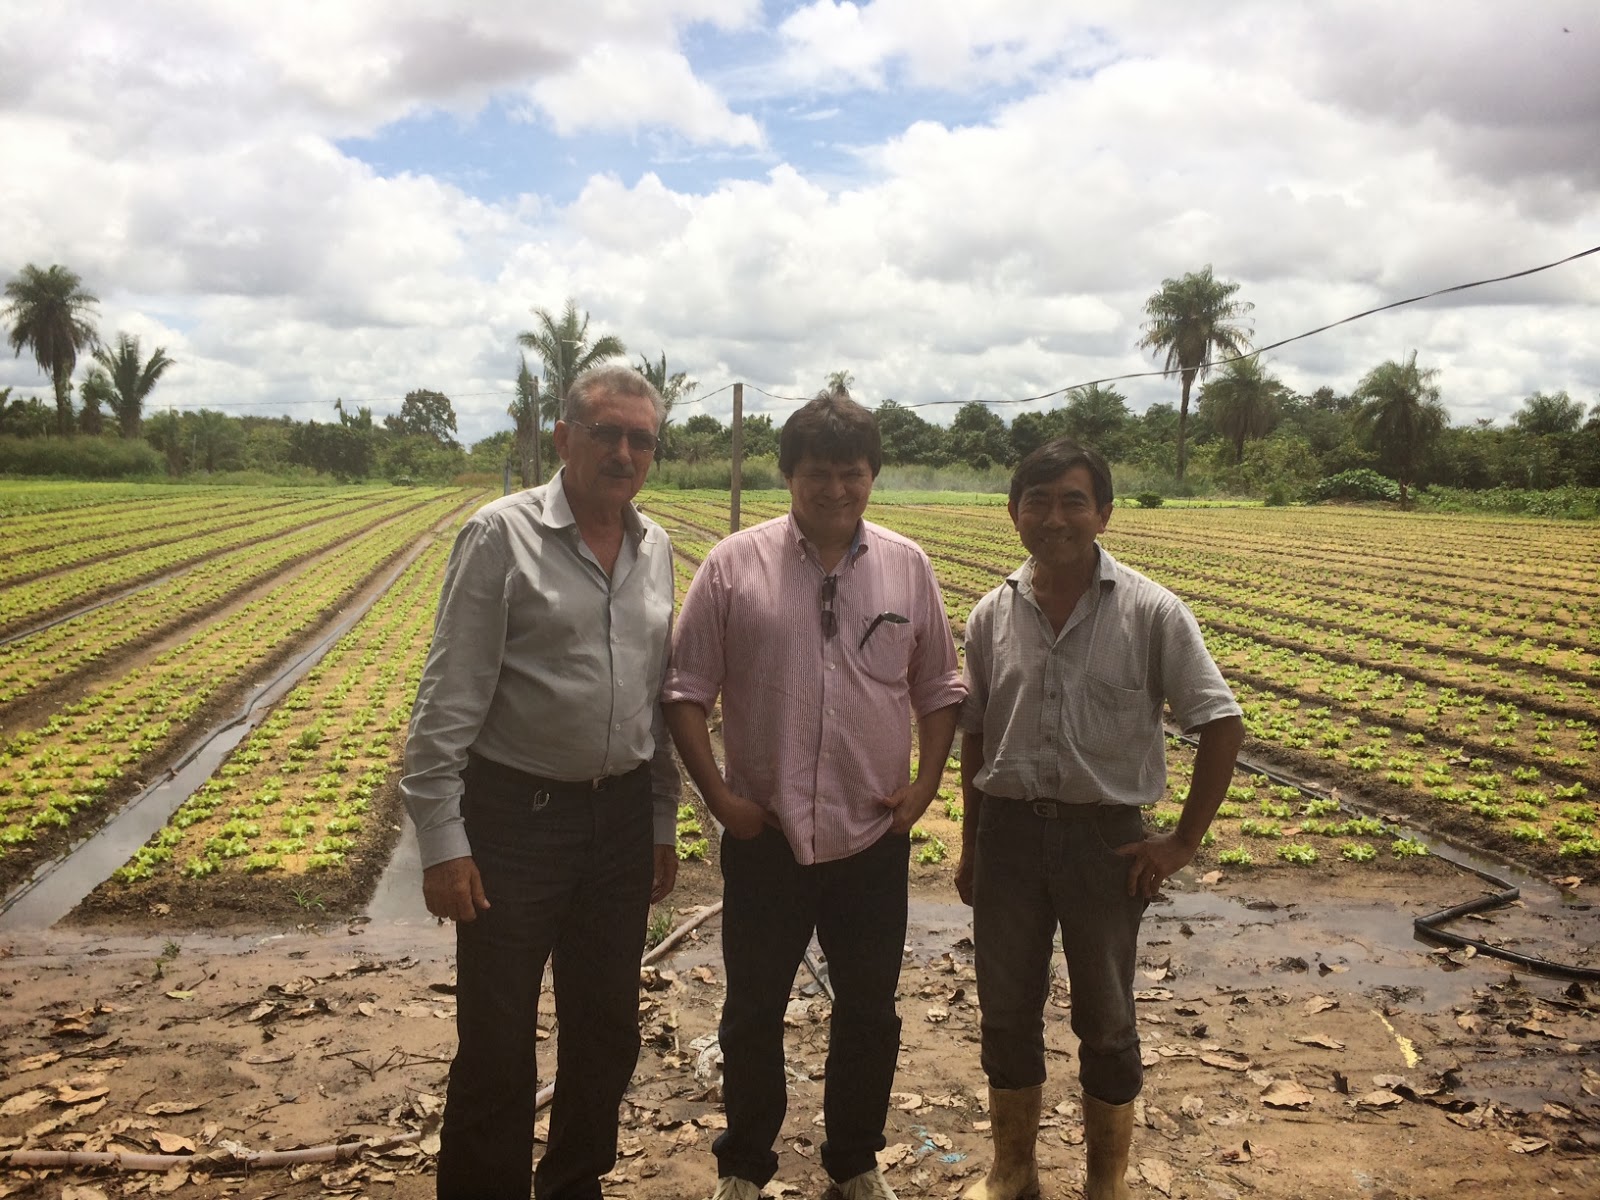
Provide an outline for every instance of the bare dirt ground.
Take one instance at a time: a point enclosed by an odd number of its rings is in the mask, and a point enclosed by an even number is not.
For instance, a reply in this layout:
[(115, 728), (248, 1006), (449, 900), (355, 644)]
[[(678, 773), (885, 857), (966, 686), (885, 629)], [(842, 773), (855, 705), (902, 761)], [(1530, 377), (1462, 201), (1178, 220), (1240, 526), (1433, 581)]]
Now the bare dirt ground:
[[(1370, 1198), (1600, 1196), (1600, 1063), (1596, 985), (1530, 975), (1488, 957), (1440, 952), (1412, 938), (1411, 918), (1484, 893), (1479, 880), (1433, 860), (1407, 869), (1310, 876), (1288, 867), (1177, 877), (1145, 921), (1140, 1001), (1147, 1071), (1129, 1176), (1134, 1197)], [(334, 1195), (409, 1200), (430, 1196), (439, 1106), (453, 1044), (452, 934), (431, 922), (340, 922), (231, 937), (181, 932), (183, 915), (164, 911), (111, 932), (79, 928), (0, 939), (0, 1147), (180, 1154), (164, 1172), (0, 1167), (0, 1196), (308, 1198)], [(913, 868), (912, 923), (901, 984), (902, 1053), (883, 1161), (901, 1197), (955, 1197), (990, 1160), (967, 911), (955, 900), (949, 862)], [(723, 989), (715, 916), (642, 978), (641, 1018), (646, 1044), (624, 1114), (620, 1161), (606, 1192), (618, 1197), (705, 1197), (715, 1184), (709, 1144), (722, 1124), (713, 1036)], [(828, 1184), (818, 1159), (828, 1000), (816, 981), (802, 969), (789, 1013), (790, 1107), (771, 1195), (823, 1197)], [(1081, 1195), (1081, 1122), (1063, 971), (1049, 1011), (1050, 1078), (1040, 1144), (1046, 1196)], [(1593, 882), (1562, 906), (1515, 905), (1470, 922), (1476, 935), (1556, 957), (1576, 941), (1594, 943)], [(419, 1141), (343, 1162), (247, 1172), (205, 1162), (231, 1148), (266, 1151), (411, 1134)], [(687, 863), (672, 903), (678, 919), (719, 895), (714, 864)]]

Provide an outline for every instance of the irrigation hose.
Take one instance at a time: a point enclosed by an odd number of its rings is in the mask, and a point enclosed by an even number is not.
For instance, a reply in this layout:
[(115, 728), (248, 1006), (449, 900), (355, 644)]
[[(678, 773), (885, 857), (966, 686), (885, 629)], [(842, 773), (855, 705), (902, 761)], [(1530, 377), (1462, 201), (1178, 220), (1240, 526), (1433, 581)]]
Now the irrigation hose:
[[(52, 1169), (75, 1167), (109, 1167), (120, 1171), (163, 1172), (180, 1165), (205, 1167), (220, 1170), (243, 1168), (273, 1169), (309, 1163), (345, 1161), (366, 1152), (380, 1153), (420, 1141), (421, 1133), (409, 1133), (384, 1140), (336, 1143), (285, 1151), (222, 1150), (201, 1154), (149, 1154), (114, 1151), (95, 1152), (48, 1150), (16, 1150), (0, 1153), (0, 1168), (30, 1167)], [(675, 928), (640, 959), (643, 967), (661, 960), (699, 925), (723, 910), (721, 900), (702, 909)], [(535, 1112), (547, 1105), (553, 1097), (556, 1085), (552, 1082), (536, 1093)]]
[[(1519, 899), (1520, 889), (1507, 881), (1437, 849), (1432, 849), (1434, 855), (1458, 869), (1471, 873), (1498, 889), (1495, 893), (1414, 918), (1413, 927), (1417, 936), (1425, 941), (1457, 948), (1471, 948), (1475, 953), (1505, 961), (1540, 974), (1588, 982), (1600, 982), (1600, 969), (1559, 962), (1507, 949), (1443, 929), (1445, 923), (1467, 915), (1507, 905)], [(1262, 775), (1282, 785), (1294, 787), (1307, 796), (1323, 799), (1331, 798), (1300, 779), (1268, 766), (1240, 757), (1239, 767), (1252, 774)], [(1198, 745), (1198, 737), (1169, 729), (1169, 734), (1190, 745)], [(1341, 797), (1338, 802), (1343, 806), (1365, 811)]]

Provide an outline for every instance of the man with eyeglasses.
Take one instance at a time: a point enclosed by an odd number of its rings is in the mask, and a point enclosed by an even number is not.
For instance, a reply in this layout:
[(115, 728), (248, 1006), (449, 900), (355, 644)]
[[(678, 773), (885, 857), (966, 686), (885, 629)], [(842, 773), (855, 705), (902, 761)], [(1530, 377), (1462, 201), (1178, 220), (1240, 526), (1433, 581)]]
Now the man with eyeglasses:
[(577, 377), (553, 436), (563, 467), (548, 484), (493, 501), (467, 521), (452, 550), (407, 744), (402, 791), (417, 830), (428, 911), (457, 923), (457, 1053), (450, 1069), (437, 1181), (440, 1200), (525, 1199), (529, 1196), (536, 1094), (537, 1007), (546, 960), (554, 964), (558, 1076), (547, 1144), (532, 1185), (539, 1200), (596, 1200), (616, 1158), (619, 1104), (638, 1059), (638, 973), (650, 903), (662, 900), (676, 882), (675, 823), (680, 784), (659, 707), (673, 605), (673, 569), (668, 537), (631, 504), (652, 462), (664, 404), (636, 370), (600, 367)]
[[(823, 1163), (845, 1200), (894, 1200), (877, 1164), (897, 1058), (900, 1024), (894, 1003), (907, 921), (909, 830), (936, 795), (964, 692), (943, 601), (927, 557), (914, 542), (862, 519), (883, 457), (875, 419), (841, 390), (818, 396), (791, 415), (781, 431), (779, 464), (792, 497), (789, 514), (730, 536), (707, 554), (684, 600), (663, 700), (678, 752), (725, 831), (719, 848), (724, 884), (722, 932), (726, 993), (720, 1026), (727, 1128), (714, 1143), (719, 1178), (714, 1200), (753, 1200), (778, 1167), (774, 1145), (786, 1112), (783, 1019), (795, 976), (814, 931), (823, 949), (834, 994), (825, 1082)], [(721, 694), (726, 775), (713, 757), (706, 719)], [(920, 738), (916, 780), (909, 778), (913, 718)]]

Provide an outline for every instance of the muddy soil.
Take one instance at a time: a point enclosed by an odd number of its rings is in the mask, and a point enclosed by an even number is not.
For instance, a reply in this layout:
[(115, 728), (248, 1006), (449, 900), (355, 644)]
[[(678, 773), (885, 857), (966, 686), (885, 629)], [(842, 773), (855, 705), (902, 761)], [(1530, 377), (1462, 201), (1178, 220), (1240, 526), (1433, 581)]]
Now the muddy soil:
[[(1145, 921), (1139, 990), (1147, 1075), (1128, 1180), (1134, 1197), (1600, 1197), (1600, 994), (1595, 985), (1530, 975), (1487, 957), (1444, 953), (1412, 938), (1411, 918), (1482, 894), (1482, 882), (1438, 862), (1408, 870), (1311, 877), (1287, 867), (1233, 875), (1180, 873)], [(234, 937), (184, 933), (170, 911), (111, 932), (73, 928), (0, 941), (0, 1147), (169, 1152), (194, 1158), (163, 1173), (0, 1168), (0, 1196), (305, 1197), (340, 1195), (416, 1200), (433, 1195), (432, 1151), (453, 1037), (452, 932), (426, 919), (310, 924)], [(968, 913), (953, 895), (947, 862), (913, 869), (912, 923), (901, 984), (902, 1049), (883, 1162), (901, 1197), (954, 1197), (989, 1160)], [(624, 1114), (620, 1161), (605, 1190), (615, 1197), (706, 1197), (715, 1183), (709, 1145), (721, 1125), (714, 1054), (701, 1053), (715, 1029), (723, 989), (717, 918), (713, 916), (645, 977), (640, 1009), (646, 1044)], [(771, 1195), (822, 1197), (828, 1184), (819, 1160), (828, 999), (802, 968), (787, 1021), (792, 1096)], [(1047, 1023), (1051, 1074), (1040, 1154), (1047, 1196), (1080, 1196), (1083, 1156), (1069, 999), (1060, 965)], [(1475, 933), (1559, 956), (1562, 946), (1595, 940), (1594, 884), (1562, 906), (1512, 906), (1471, 921)], [(393, 1154), (251, 1173), (207, 1167), (199, 1158), (232, 1145), (260, 1151), (407, 1134), (422, 1138)], [(670, 906), (679, 918), (719, 895), (714, 863), (687, 863)], [(553, 1063), (557, 1031), (547, 1005), (545, 1064)]]

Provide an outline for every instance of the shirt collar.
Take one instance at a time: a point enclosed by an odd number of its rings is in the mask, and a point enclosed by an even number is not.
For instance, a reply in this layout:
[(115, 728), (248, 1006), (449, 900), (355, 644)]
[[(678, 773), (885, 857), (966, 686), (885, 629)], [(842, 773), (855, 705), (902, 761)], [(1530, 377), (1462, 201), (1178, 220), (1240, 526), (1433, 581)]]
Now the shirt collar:
[[(864, 519), (859, 521), (850, 547), (840, 565), (848, 565), (867, 552), (869, 545), (868, 538), (869, 528)], [(812, 543), (803, 535), (791, 511), (786, 516), (790, 536), (802, 557), (815, 557), (815, 550)]]
[[(563, 529), (576, 526), (576, 520), (564, 490), (564, 465), (544, 487), (544, 504), (538, 520), (549, 529)], [(646, 532), (642, 519), (635, 506), (630, 502), (624, 509), (622, 516), (625, 530), (637, 540), (643, 538)]]
[[(1098, 551), (1094, 581), (1103, 590), (1116, 585), (1118, 564), (1105, 548), (1096, 541)], [(1031, 554), (1021, 565), (1008, 576), (1006, 581), (1011, 587), (1014, 593), (1029, 597), (1033, 591), (1032, 582), (1035, 562)]]

